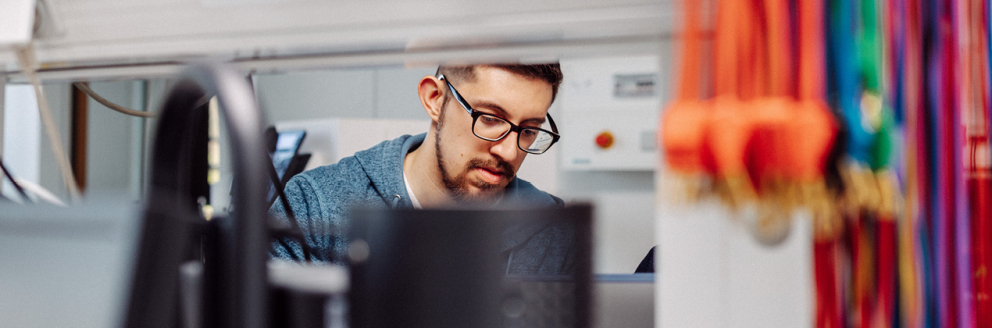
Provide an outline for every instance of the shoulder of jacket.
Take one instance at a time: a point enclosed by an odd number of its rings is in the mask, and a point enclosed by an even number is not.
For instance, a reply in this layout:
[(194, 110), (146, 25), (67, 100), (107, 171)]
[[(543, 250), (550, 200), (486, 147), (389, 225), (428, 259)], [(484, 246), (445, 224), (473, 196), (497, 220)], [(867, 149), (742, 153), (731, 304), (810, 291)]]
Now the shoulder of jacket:
[(301, 179), (316, 189), (326, 189), (343, 184), (355, 184), (357, 179), (367, 179), (358, 161), (353, 156), (341, 159), (338, 163), (322, 166), (303, 172), (293, 177), (292, 180)]
[(564, 202), (562, 199), (539, 189), (531, 183), (525, 180), (517, 178), (515, 184), (514, 196), (516, 201), (521, 201), (527, 203), (532, 203), (538, 205), (550, 205), (563, 206)]

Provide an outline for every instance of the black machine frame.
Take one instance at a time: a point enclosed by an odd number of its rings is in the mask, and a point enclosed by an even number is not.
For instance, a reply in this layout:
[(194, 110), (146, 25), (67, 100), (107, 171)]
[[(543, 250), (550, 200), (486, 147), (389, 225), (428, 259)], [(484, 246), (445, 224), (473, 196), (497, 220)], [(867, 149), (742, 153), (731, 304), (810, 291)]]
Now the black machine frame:
[(255, 103), (253, 92), (244, 75), (232, 68), (218, 64), (197, 64), (186, 69), (167, 97), (161, 110), (152, 156), (151, 179), (134, 276), (131, 286), (124, 327), (178, 327), (178, 267), (189, 256), (191, 245), (198, 244), (196, 222), (199, 217), (197, 199), (202, 196), (203, 187), (195, 161), (200, 143), (193, 140), (206, 126), (206, 103), (215, 95), (230, 137), (234, 175), (240, 186), (233, 190), (232, 202), (238, 209), (221, 229), (217, 252), (224, 254), (204, 263), (204, 296), (204, 326), (260, 328), (268, 325), (266, 267), (269, 243), (266, 200), (268, 168), (271, 164), (264, 148), (262, 117)]

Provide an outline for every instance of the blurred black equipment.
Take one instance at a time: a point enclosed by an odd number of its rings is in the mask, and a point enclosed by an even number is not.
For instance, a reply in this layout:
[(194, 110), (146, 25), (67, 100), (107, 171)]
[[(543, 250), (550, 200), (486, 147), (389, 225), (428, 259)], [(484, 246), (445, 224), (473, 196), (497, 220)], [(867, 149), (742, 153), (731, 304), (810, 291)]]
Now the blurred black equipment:
[(160, 113), (151, 166), (151, 179), (134, 277), (131, 285), (125, 327), (177, 327), (179, 266), (200, 247), (200, 231), (204, 231), (197, 204), (198, 198), (210, 196), (204, 192), (206, 181), (206, 107), (211, 97), (216, 96), (229, 133), (235, 178), (238, 182), (232, 201), (237, 209), (225, 224), (217, 224), (215, 236), (204, 250), (203, 285), (202, 322), (204, 327), (266, 327), (268, 313), (266, 267), (269, 236), (266, 230), (267, 204), (265, 196), (269, 161), (265, 153), (260, 113), (256, 107), (251, 89), (240, 72), (217, 65), (196, 65), (186, 70), (169, 94)]
[[(504, 210), (358, 210), (352, 212), (350, 241), (348, 255), (351, 266), (351, 287), (349, 294), (350, 323), (353, 328), (395, 327), (589, 327), (591, 323), (591, 205), (576, 205), (563, 208)], [(565, 240), (557, 241), (568, 245), (567, 252), (529, 253), (522, 249), (533, 245), (515, 239), (520, 231), (545, 231), (566, 231)], [(564, 263), (570, 263), (566, 270), (544, 274), (537, 272), (518, 274), (510, 270), (512, 264), (543, 261), (541, 257), (564, 257)]]
[[(10, 173), (6, 166), (3, 163), (2, 159), (0, 159), (0, 169), (2, 169), (3, 177), (7, 178), (7, 179), (13, 186), (17, 191), (22, 198), (24, 202), (29, 202), (32, 200), (29, 196), (16, 180), (14, 176)], [(0, 176), (0, 181), (4, 180)]]

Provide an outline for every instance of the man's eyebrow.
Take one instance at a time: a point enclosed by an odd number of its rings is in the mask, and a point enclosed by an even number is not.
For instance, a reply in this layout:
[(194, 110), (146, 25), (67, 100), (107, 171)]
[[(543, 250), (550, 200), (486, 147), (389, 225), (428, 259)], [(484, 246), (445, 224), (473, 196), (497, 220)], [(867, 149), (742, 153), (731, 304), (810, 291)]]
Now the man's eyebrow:
[(478, 101), (475, 105), (471, 107), (476, 108), (483, 108), (495, 111), (498, 116), (504, 117), (508, 116), (506, 110), (499, 105), (495, 103), (487, 101)]
[(535, 118), (527, 119), (521, 122), (520, 125), (527, 124), (527, 123), (534, 124), (538, 126), (539, 126), (543, 125), (546, 120), (546, 119), (542, 117), (543, 118)]
[[(496, 112), (495, 114), (501, 117), (505, 118), (508, 116), (506, 110), (499, 105), (488, 101), (480, 101), (472, 108), (482, 108), (492, 110)], [(532, 118), (523, 120), (520, 124), (525, 124), (527, 123), (541, 125), (546, 121), (545, 116), (540, 118)]]

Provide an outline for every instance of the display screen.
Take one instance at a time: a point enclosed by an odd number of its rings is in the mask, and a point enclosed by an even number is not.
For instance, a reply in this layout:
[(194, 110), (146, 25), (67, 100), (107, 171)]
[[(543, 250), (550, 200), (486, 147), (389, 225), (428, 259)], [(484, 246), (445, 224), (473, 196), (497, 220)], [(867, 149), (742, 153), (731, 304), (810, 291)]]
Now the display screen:
[[(277, 139), (275, 151), (271, 155), (272, 162), (280, 181), (284, 183), (289, 179), (284, 176), (292, 161), (296, 155), (305, 137), (306, 132), (302, 130), (279, 131)], [(268, 199), (272, 200), (275, 193), (275, 186), (270, 183)]]

